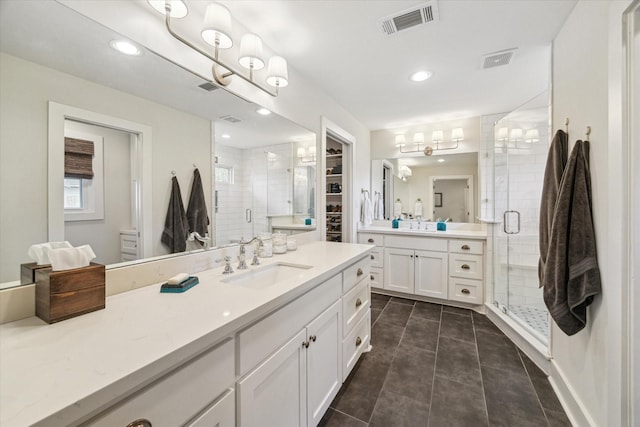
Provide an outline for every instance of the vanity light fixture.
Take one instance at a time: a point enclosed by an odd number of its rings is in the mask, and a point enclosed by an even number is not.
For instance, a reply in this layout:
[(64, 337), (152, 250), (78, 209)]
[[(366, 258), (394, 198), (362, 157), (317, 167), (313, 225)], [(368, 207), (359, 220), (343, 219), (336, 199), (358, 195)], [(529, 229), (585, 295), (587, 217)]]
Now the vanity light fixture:
[(267, 69), (266, 84), (274, 88), (274, 90), (254, 80), (254, 71), (264, 68), (265, 63), (262, 57), (262, 41), (258, 35), (252, 33), (246, 34), (241, 38), (238, 62), (240, 66), (248, 70), (248, 76), (244, 73), (219, 58), (219, 50), (233, 47), (233, 41), (231, 37), (232, 19), (229, 10), (224, 6), (218, 3), (211, 3), (207, 7), (201, 34), (204, 41), (213, 47), (213, 54), (195, 45), (179, 34), (172, 28), (171, 23), (172, 18), (185, 17), (188, 11), (182, 0), (147, 0), (153, 8), (165, 14), (165, 24), (168, 31), (173, 37), (185, 45), (213, 62), (212, 71), (213, 81), (223, 87), (228, 86), (231, 82), (233, 76), (237, 76), (266, 93), (274, 97), (278, 97), (279, 89), (288, 85), (288, 77), (287, 64), (284, 58), (277, 56), (270, 58)]
[(510, 132), (509, 137), (509, 141), (517, 142), (518, 141), (523, 139), (523, 130), (520, 128), (512, 128)]
[(300, 163), (314, 163), (316, 160), (316, 147), (314, 146), (309, 146), (308, 151), (303, 147), (299, 147), (297, 150), (297, 156), (299, 159)]
[(271, 111), (263, 107), (259, 107), (261, 108), (256, 109), (256, 112), (261, 115), (266, 116), (271, 114)]
[(130, 42), (126, 40), (114, 40), (110, 42), (110, 46), (114, 49), (121, 53), (132, 56), (138, 56), (141, 54), (141, 50), (137, 46)]
[(526, 131), (524, 139), (525, 143), (534, 143), (539, 141), (539, 133), (537, 129), (530, 129)]
[(462, 128), (455, 128), (452, 132), (452, 139), (455, 143), (455, 146), (447, 147), (440, 147), (440, 143), (442, 143), (444, 132), (441, 130), (432, 131), (432, 145), (425, 146), (424, 133), (420, 132), (415, 133), (413, 137), (413, 143), (414, 147), (410, 149), (405, 149), (406, 143), (404, 135), (395, 135), (395, 141), (396, 147), (398, 147), (401, 153), (408, 153), (423, 152), (424, 155), (431, 156), (434, 151), (457, 149), (460, 141), (464, 139), (463, 131)]

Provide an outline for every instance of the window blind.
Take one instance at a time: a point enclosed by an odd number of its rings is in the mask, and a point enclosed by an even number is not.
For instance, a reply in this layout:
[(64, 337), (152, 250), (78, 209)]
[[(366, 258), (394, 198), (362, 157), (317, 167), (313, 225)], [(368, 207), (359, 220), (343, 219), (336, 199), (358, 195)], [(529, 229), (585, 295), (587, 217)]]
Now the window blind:
[(92, 179), (94, 175), (93, 170), (94, 145), (92, 141), (78, 139), (65, 137), (65, 178), (73, 178)]

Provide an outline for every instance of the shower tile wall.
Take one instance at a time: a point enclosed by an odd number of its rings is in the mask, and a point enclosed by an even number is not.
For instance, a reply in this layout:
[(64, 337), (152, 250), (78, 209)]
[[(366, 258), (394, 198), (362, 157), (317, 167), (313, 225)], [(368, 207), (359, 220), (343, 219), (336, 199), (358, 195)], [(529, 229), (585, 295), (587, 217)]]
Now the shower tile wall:
[[(215, 187), (218, 192), (218, 210), (216, 214), (216, 227), (214, 231), (216, 238), (216, 245), (228, 244), (233, 241), (237, 241), (242, 235), (251, 235), (251, 225), (244, 220), (245, 207), (251, 206), (250, 193), (250, 169), (246, 164), (246, 150), (225, 146), (217, 145), (216, 150), (220, 165), (232, 167), (234, 172), (234, 182), (231, 184), (216, 182)], [(250, 199), (246, 201), (248, 193)]]

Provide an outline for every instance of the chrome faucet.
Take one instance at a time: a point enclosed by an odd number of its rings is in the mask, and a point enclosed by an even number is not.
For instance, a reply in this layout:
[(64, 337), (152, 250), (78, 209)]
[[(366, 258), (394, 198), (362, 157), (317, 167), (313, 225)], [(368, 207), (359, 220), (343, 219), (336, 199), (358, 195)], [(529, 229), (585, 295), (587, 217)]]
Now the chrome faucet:
[(223, 274), (230, 274), (234, 272), (231, 265), (231, 258), (230, 256), (226, 256), (224, 259), (225, 261), (225, 265), (224, 269)]
[(203, 238), (198, 232), (194, 231), (194, 232), (190, 233), (187, 239), (187, 241), (194, 241), (196, 240), (204, 244), (204, 248), (205, 250), (209, 249), (209, 245), (211, 240), (207, 232)]
[[(238, 270), (243, 270), (248, 268), (245, 261), (245, 246), (254, 242), (259, 238), (255, 237), (250, 240), (245, 242), (241, 237), (239, 244), (240, 244), (239, 255), (238, 257), (239, 263), (237, 267)], [(257, 251), (254, 251), (254, 256), (251, 265), (259, 265), (259, 262), (257, 258)]]

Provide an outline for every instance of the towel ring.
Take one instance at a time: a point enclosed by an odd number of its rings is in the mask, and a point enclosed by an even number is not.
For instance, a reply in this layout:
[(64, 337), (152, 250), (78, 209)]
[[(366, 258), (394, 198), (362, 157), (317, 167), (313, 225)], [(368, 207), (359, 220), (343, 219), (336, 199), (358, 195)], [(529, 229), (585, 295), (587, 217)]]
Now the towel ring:
[(568, 132), (569, 134), (568, 129), (570, 121), (568, 117), (565, 120), (565, 131), (568, 135)]
[(171, 173), (172, 176), (176, 176), (176, 171), (174, 170), (172, 170)]
[(588, 143), (590, 135), (591, 131), (591, 126), (587, 126), (586, 129), (586, 140)]
[(196, 170), (197, 168), (197, 164), (195, 163), (193, 163), (193, 166)]

